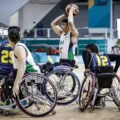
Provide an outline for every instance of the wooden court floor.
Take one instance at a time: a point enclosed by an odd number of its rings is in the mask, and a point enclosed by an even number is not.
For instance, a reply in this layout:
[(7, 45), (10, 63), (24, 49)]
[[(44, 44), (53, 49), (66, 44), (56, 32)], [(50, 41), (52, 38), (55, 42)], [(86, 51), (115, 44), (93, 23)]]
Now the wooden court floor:
[[(80, 112), (78, 105), (79, 104), (75, 104), (77, 103), (75, 102), (71, 104), (66, 106), (58, 106), (55, 108), (56, 112), (56, 115), (48, 114), (50, 115), (40, 118), (33, 118), (28, 116), (21, 112), (13, 114), (14, 115), (9, 116), (5, 116), (2, 114), (0, 114), (0, 120), (38, 120), (36, 119), (43, 120), (120, 120), (120, 111), (119, 113), (118, 109), (113, 102), (106, 102), (106, 106), (105, 107), (100, 109), (95, 109), (94, 111), (90, 111), (92, 110), (88, 108), (85, 112)], [(84, 71), (84, 67), (83, 64), (79, 66), (83, 69), (78, 70), (77, 69), (77, 73), (78, 71), (82, 72)], [(120, 76), (120, 69), (118, 73)]]
[(38, 120), (36, 119), (45, 120), (120, 120), (120, 113), (115, 105), (111, 102), (109, 104), (109, 102), (107, 103), (105, 108), (97, 109), (93, 110), (95, 111), (90, 111), (92, 110), (88, 108), (85, 112), (80, 112), (77, 104), (75, 103), (72, 104), (67, 106), (57, 106), (55, 110), (56, 110), (56, 115), (48, 114), (50, 115), (40, 118), (33, 118), (26, 115), (21, 112), (14, 114), (10, 116), (5, 116), (1, 114), (0, 117), (1, 120), (24, 120), (22, 119), (27, 120)]

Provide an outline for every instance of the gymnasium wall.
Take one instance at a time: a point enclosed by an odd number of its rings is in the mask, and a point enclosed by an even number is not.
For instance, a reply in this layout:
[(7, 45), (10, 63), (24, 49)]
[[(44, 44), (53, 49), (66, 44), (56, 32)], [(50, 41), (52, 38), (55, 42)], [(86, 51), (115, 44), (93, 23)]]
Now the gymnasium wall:
[(30, 0), (0, 0), (0, 22), (6, 24), (4, 25), (8, 25), (9, 27), (10, 23), (10, 16), (20, 9), (22, 6), (23, 8), (23, 4), (24, 5)]
[[(75, 24), (78, 28), (81, 27), (88, 27), (88, 5), (79, 5), (80, 11), (80, 12), (76, 18), (75, 16)], [(41, 23), (43, 23), (43, 27), (47, 28), (51, 27), (50, 26), (51, 21), (57, 17), (58, 16), (62, 14), (63, 12), (60, 8), (59, 10), (60, 6), (58, 6), (54, 9), (43, 18), (40, 22)], [(120, 12), (119, 14), (120, 8), (120, 4), (114, 4), (113, 7), (113, 28), (116, 29), (116, 21), (119, 17), (120, 20)], [(57, 15), (56, 13), (57, 10)]]
[[(92, 39), (94, 40), (90, 39), (91, 40), (87, 39), (82, 39), (78, 40), (78, 50), (76, 51), (76, 55), (78, 52), (78, 55), (80, 55), (82, 51), (85, 47), (87, 44), (93, 44), (93, 43), (98, 45), (100, 52), (106, 52), (106, 47), (105, 43), (106, 45), (106, 40), (102, 39), (96, 40), (98, 39)], [(50, 46), (58, 46), (59, 44), (59, 39), (55, 39), (57, 40), (28, 40), (26, 41), (26, 45), (28, 45), (28, 46), (31, 51), (35, 49), (38, 49), (40, 47), (37, 45), (43, 44), (47, 44), (48, 46), (52, 45)]]
[[(32, 19), (40, 16), (41, 16), (40, 12), (41, 14), (41, 9), (38, 9), (38, 6), (40, 6), (40, 4), (36, 5), (38, 4), (33, 4), (31, 5), (30, 3), (26, 4), (23, 8), (20, 9), (16, 7), (18, 7), (21, 5), (20, 4), (16, 4), (19, 5), (19, 6), (15, 6), (17, 5), (11, 7), (12, 9), (8, 11), (4, 11), (4, 8), (8, 8), (8, 4), (9, 5), (9, 8), (12, 4), (12, 2), (9, 2), (9, 0), (5, 0), (6, 3), (6, 1), (8, 1), (8, 3), (3, 9), (4, 3), (5, 2), (1, 3), (0, 6), (0, 16), (3, 16), (0, 18), (0, 22), (2, 22), (8, 25), (9, 25), (10, 17), (9, 19), (10, 15), (11, 15), (13, 22), (10, 23), (13, 25), (15, 21), (15, 25), (17, 22), (21, 28), (28, 28), (32, 29), (31, 28), (30, 26), (34, 27), (33, 21), (36, 21), (36, 23), (40, 21), (40, 23), (42, 23), (44, 28), (49, 28), (50, 26), (51, 21), (64, 12), (61, 8), (60, 10), (61, 6), (59, 5), (58, 5), (49, 12), (46, 13), (42, 20), (38, 19)], [(78, 28), (81, 27), (88, 27), (88, 5), (79, 5), (80, 11), (79, 15), (76, 17), (75, 18), (75, 24)], [(120, 8), (120, 4), (114, 4), (113, 7), (113, 28), (116, 28), (116, 19), (119, 18), (120, 18), (120, 13), (119, 15)], [(18, 9), (20, 10), (16, 12), (20, 12), (18, 17), (15, 16), (17, 16), (18, 13), (14, 16), (14, 14), (12, 18), (12, 14)], [(20, 3), (22, 3), (23, 6), (25, 2), (23, 1), (29, 1), (27, 0), (21, 0)], [(46, 7), (51, 9), (53, 7), (49, 7), (52, 5), (50, 5)], [(35, 14), (30, 14), (31, 12), (32, 9), (32, 13), (34, 13)], [(45, 11), (43, 10), (42, 10), (43, 13)], [(17, 20), (19, 21), (16, 21), (16, 19), (17, 17)], [(24, 20), (21, 19), (25, 18), (24, 19)], [(5, 1), (3, 0), (1, 0), (3, 1)], [(15, 1), (17, 0), (13, 0)], [(27, 17), (28, 16), (30, 17)]]
[[(88, 27), (88, 6), (87, 5), (83, 6), (84, 5), (80, 6), (79, 5), (80, 10), (80, 14), (79, 12), (78, 16), (75, 17), (75, 22), (74, 22), (77, 28), (84, 27)], [(61, 6), (59, 5), (58, 5), (48, 13), (40, 22), (41, 23), (42, 23), (44, 28), (50, 28), (51, 27), (50, 24), (55, 18), (64, 13), (64, 12), (61, 8), (60, 10)]]
[(111, 4), (111, 0), (88, 0), (88, 9), (89, 7), (88, 16), (88, 20), (89, 18), (88, 24), (89, 28), (110, 28), (110, 14), (111, 16), (110, 12)]
[[(100, 51), (101, 52), (107, 53), (105, 52), (107, 52), (107, 48), (106, 43), (107, 45), (107, 40), (101, 39), (79, 39), (78, 41), (76, 53), (77, 55), (81, 55), (82, 51), (85, 47), (87, 44), (93, 44), (93, 43), (97, 45), (98, 45), (98, 47)], [(26, 40), (25, 43), (28, 47), (30, 51), (33, 51), (39, 49), (41, 44), (44, 45), (48, 45), (48, 47), (51, 46), (55, 46), (55, 47), (59, 45), (59, 39), (53, 40), (49, 40), (45, 39), (47, 40)], [(24, 43), (24, 40), (20, 41)], [(1, 39), (0, 43), (2, 41)]]
[(22, 29), (32, 29), (45, 15), (57, 4), (33, 4), (29, 3), (25, 5), (22, 9), (21, 17), (22, 16), (20, 19), (22, 19), (22, 25), (20, 25)]
[(116, 29), (117, 27), (117, 21), (116, 23), (117, 19), (120, 19), (120, 4), (116, 4), (114, 5), (113, 6), (113, 28)]
[(34, 4), (28, 3), (24, 6), (18, 11), (12, 15), (10, 21), (11, 25), (16, 25), (20, 26), (21, 29), (32, 29), (45, 15), (55, 6), (57, 5), (55, 4)]

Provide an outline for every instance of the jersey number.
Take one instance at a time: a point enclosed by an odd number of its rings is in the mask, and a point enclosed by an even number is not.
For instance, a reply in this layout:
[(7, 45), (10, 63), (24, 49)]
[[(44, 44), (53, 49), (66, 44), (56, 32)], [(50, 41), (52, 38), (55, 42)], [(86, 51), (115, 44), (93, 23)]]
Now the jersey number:
[(98, 66), (107, 66), (108, 64), (108, 58), (105, 56), (97, 56)]
[[(12, 65), (12, 51), (10, 51), (10, 52), (6, 50), (2, 50), (1, 55), (2, 55), (1, 58), (1, 63), (11, 63)], [(11, 59), (8, 59), (9, 58)]]

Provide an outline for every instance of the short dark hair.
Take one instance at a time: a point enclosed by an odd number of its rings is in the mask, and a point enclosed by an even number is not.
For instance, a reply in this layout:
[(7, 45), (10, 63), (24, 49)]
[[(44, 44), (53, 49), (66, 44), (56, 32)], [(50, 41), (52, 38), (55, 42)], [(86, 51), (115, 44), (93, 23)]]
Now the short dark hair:
[(19, 30), (17, 31), (20, 32), (20, 28), (17, 26), (11, 26), (8, 28), (8, 32), (13, 29)]
[(62, 23), (67, 23), (68, 25), (68, 19), (66, 18), (62, 20)]
[(9, 38), (12, 42), (17, 43), (20, 39), (20, 34), (18, 29), (11, 29), (10, 31), (9, 29), (8, 36)]
[(91, 49), (89, 50), (93, 53), (99, 53), (99, 51), (97, 45), (93, 44), (88, 44), (86, 47), (86, 49)]

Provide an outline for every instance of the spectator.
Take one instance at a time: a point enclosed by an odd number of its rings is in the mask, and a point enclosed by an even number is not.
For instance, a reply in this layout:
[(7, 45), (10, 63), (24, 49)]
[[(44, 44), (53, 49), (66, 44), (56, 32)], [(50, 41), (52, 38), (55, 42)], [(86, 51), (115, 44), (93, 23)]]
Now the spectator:
[(112, 54), (116, 54), (115, 47), (112, 47), (111, 55)]
[(39, 52), (44, 52), (44, 51), (43, 47), (40, 47), (38, 51)]
[(59, 55), (59, 47), (56, 47), (56, 55)]
[(56, 48), (54, 46), (52, 49), (52, 55), (55, 55), (56, 53)]
[(35, 33), (34, 30), (31, 30), (30, 33), (31, 38), (33, 38)]
[(52, 54), (52, 48), (50, 47), (49, 46), (47, 54), (50, 55)]
[(26, 29), (25, 28), (24, 34), (24, 38), (27, 38), (28, 33)]
[(118, 48), (118, 53), (120, 56), (120, 48)]
[(56, 54), (56, 50), (53, 46), (53, 48), (49, 47), (48, 50), (47, 54), (50, 55), (55, 55)]

